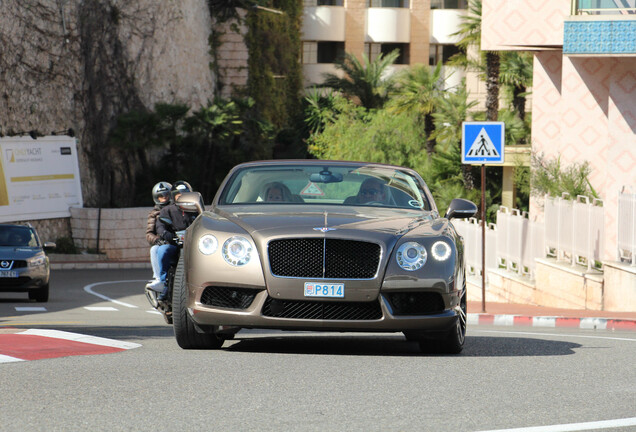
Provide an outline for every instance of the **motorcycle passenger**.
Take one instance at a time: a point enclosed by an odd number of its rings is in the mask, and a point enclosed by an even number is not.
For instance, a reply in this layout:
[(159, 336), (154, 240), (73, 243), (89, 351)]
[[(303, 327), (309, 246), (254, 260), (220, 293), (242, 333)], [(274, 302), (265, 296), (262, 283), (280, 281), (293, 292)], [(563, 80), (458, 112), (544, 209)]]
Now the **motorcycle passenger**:
[[(160, 301), (166, 301), (168, 293), (168, 286), (165, 284), (167, 275), (170, 268), (177, 260), (179, 250), (175, 240), (176, 232), (186, 229), (193, 221), (196, 217), (196, 213), (188, 213), (183, 211), (176, 205), (176, 201), (181, 194), (185, 192), (191, 192), (192, 189), (189, 183), (180, 180), (173, 184), (171, 190), (171, 204), (168, 205), (161, 209), (157, 223), (157, 235), (167, 243), (159, 246), (157, 252), (159, 268), (159, 274), (160, 280), (163, 285), (163, 290), (157, 299)], [(165, 222), (164, 219), (169, 219), (171, 223)]]
[(166, 243), (162, 238), (157, 235), (156, 226), (156, 222), (159, 216), (161, 209), (170, 203), (170, 194), (172, 185), (164, 181), (160, 181), (153, 186), (152, 195), (155, 205), (148, 215), (146, 234), (146, 238), (150, 246), (150, 258), (153, 274), (153, 278), (147, 285), (150, 289), (157, 290), (162, 284), (160, 277), (160, 273), (157, 254), (159, 246)]

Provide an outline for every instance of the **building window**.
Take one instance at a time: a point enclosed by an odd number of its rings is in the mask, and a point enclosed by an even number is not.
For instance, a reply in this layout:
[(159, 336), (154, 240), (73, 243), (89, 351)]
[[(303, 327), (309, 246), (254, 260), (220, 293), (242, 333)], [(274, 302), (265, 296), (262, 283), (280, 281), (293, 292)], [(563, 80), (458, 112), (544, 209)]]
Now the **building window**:
[(459, 46), (453, 45), (431, 44), (429, 54), (429, 65), (434, 66), (440, 63), (444, 64), (448, 61), (450, 57), (460, 52)]
[(304, 7), (326, 6), (344, 6), (344, 0), (304, 0)]
[(397, 43), (386, 43), (382, 44), (378, 43), (365, 43), (365, 53), (370, 61), (374, 61), (381, 52), (383, 56), (385, 56), (397, 49), (400, 53), (394, 64), (409, 64), (409, 44)]
[(431, 0), (431, 9), (467, 9), (467, 0)]
[(367, 7), (374, 7), (395, 8), (410, 8), (410, 0), (367, 0)]
[(342, 59), (344, 56), (344, 42), (317, 42), (312, 41), (308, 42), (303, 42), (303, 49), (302, 60), (303, 64), (330, 63), (335, 63), (338, 59)]
[(302, 47), (303, 45), (302, 56), (302, 64), (313, 64), (317, 63), (317, 42), (303, 42)]

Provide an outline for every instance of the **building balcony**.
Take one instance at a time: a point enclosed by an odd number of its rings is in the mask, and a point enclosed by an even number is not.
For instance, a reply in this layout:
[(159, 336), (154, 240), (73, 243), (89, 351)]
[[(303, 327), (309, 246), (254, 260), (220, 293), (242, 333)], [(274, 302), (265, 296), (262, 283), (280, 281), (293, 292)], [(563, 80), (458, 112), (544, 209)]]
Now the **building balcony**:
[(366, 23), (367, 29), (365, 42), (398, 43), (410, 43), (410, 9), (404, 8), (380, 8), (372, 7), (367, 9), (367, 16)]
[(344, 74), (340, 70), (335, 67), (335, 64), (323, 63), (325, 64), (303, 64), (303, 75), (304, 79), (303, 86), (306, 88), (310, 87), (314, 85), (323, 83), (325, 79), (323, 75), (329, 73), (341, 76)]
[(317, 6), (315, 7), (306, 7), (304, 11), (302, 31), (302, 38), (305, 40), (328, 41), (345, 41), (345, 28), (346, 8), (337, 6)]
[(430, 19), (430, 42), (440, 44), (455, 44), (461, 39), (457, 36), (450, 36), (454, 33), (458, 32), (463, 18), (467, 12), (464, 10), (442, 9), (431, 10)]
[(572, 15), (565, 20), (564, 27), (563, 54), (568, 55), (605, 56), (636, 56), (636, 0), (572, 0)]

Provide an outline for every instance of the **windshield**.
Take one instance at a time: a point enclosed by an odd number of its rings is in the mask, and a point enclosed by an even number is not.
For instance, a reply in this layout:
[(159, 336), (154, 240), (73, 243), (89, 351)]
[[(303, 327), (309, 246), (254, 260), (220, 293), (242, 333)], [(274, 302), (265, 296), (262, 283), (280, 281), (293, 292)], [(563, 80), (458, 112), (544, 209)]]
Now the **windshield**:
[(39, 247), (39, 242), (34, 232), (31, 228), (24, 226), (0, 226), (0, 246), (25, 247)]
[(351, 166), (339, 165), (329, 166), (307, 165), (283, 165), (277, 166), (267, 165), (265, 166), (249, 166), (236, 171), (223, 190), (219, 200), (219, 205), (250, 204), (258, 205), (277, 204), (340, 205), (349, 206), (377, 206), (399, 208), (431, 210), (431, 205), (420, 181), (408, 172), (389, 167), (373, 166)]

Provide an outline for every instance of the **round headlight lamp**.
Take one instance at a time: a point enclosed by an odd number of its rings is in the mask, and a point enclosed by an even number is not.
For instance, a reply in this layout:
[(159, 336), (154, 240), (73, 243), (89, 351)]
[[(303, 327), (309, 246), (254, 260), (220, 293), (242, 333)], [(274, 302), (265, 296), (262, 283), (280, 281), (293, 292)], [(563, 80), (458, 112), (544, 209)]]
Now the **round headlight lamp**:
[(205, 234), (199, 238), (198, 247), (200, 252), (205, 255), (209, 255), (214, 253), (218, 247), (218, 241), (215, 236), (209, 234)]
[(419, 269), (426, 263), (427, 257), (426, 249), (420, 244), (416, 242), (406, 242), (399, 247), (396, 254), (396, 259), (399, 266), (403, 269), (409, 271), (414, 271)]
[(222, 252), (223, 257), (228, 264), (235, 266), (242, 266), (248, 263), (251, 258), (253, 249), (249, 240), (241, 236), (234, 236), (225, 241), (223, 245)]
[(450, 257), (451, 253), (451, 247), (446, 242), (442, 241), (438, 241), (433, 244), (431, 248), (431, 252), (434, 258), (439, 261), (445, 261)]

